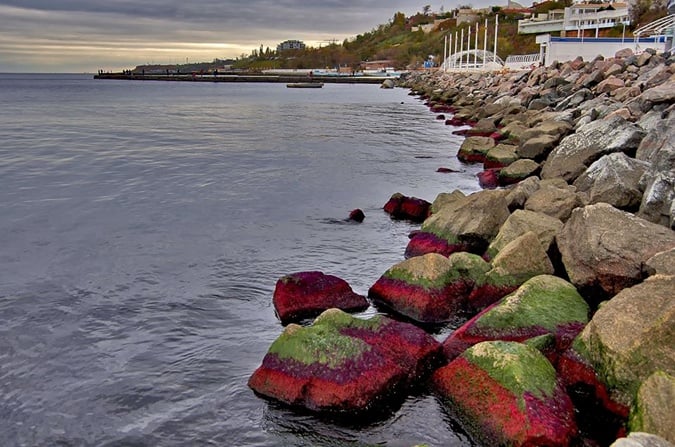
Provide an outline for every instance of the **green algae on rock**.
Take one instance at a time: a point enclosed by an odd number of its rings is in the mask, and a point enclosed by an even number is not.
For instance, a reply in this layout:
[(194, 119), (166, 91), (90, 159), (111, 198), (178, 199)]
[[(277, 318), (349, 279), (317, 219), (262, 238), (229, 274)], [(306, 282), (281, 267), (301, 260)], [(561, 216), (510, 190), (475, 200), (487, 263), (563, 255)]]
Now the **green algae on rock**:
[(556, 376), (556, 371), (548, 360), (537, 350), (524, 344), (513, 342), (491, 341), (477, 344), (465, 351), (462, 355), (434, 373), (433, 383), (441, 398), (450, 403), (449, 409), (471, 435), (487, 445), (528, 446), (535, 445), (568, 446), (577, 433), (572, 403)]
[(556, 339), (556, 349), (561, 352), (567, 348), (574, 338), (584, 327), (588, 321), (589, 308), (587, 304), (572, 285), (563, 279), (549, 275), (539, 275), (525, 282), (515, 291), (481, 312), (453, 333), (444, 343), (444, 348), (447, 358), (453, 359), (469, 347), (479, 342), (491, 340), (504, 340), (523, 341), (540, 335), (553, 334)]
[(320, 315), (311, 326), (307, 327), (291, 324), (271, 346), (261, 365), (250, 378), (248, 384), (258, 394), (294, 406), (300, 406), (314, 411), (339, 412), (359, 412), (376, 411), (379, 402), (384, 402), (391, 396), (401, 392), (418, 380), (423, 380), (426, 375), (440, 364), (442, 348), (436, 340), (421, 329), (411, 324), (396, 321), (383, 316), (376, 316), (366, 320), (356, 318), (338, 309), (329, 309)]

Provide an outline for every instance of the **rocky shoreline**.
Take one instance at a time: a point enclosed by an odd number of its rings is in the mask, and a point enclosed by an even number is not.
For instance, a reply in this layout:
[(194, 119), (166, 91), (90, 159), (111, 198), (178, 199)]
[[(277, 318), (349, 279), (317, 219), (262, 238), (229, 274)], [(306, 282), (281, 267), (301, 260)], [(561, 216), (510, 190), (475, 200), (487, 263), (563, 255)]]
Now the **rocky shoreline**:
[[(372, 412), (414, 387), (429, 387), (466, 432), (480, 444), (523, 446), (671, 446), (675, 439), (675, 143), (675, 55), (646, 52), (636, 55), (625, 49), (611, 59), (577, 60), (518, 73), (414, 73), (400, 84), (425, 100), (432, 111), (467, 137), (456, 155), (466, 163), (484, 163), (479, 179), (485, 190), (466, 196), (460, 190), (441, 194), (431, 203), (396, 193), (384, 207), (391, 216), (421, 222), (420, 230), (411, 235), (404, 261), (389, 268), (369, 290), (368, 299), (393, 317), (377, 316), (365, 321), (338, 310), (346, 300), (365, 305), (349, 286), (319, 272), (285, 276), (276, 286), (274, 306), (284, 323), (292, 316), (322, 313), (311, 325), (288, 324), (248, 383), (258, 395), (315, 411), (345, 414)], [(438, 342), (427, 332), (429, 325), (451, 324), (462, 322), (446, 340)]]

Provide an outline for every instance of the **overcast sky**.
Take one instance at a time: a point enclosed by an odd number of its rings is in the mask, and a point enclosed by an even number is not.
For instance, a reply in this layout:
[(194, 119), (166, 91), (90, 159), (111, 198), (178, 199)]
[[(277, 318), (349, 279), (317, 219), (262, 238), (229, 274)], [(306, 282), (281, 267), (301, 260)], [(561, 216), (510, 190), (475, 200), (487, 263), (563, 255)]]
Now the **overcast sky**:
[(430, 5), (432, 11), (450, 10), (462, 4), (471, 4), (475, 7), (501, 3), (487, 0), (459, 1), (438, 4), (397, 0), (327, 0), (316, 2), (290, 0), (0, 0), (0, 72), (94, 72), (100, 69), (116, 71), (142, 64), (156, 63), (167, 64), (208, 61), (248, 54), (261, 45), (275, 49), (279, 42), (289, 39), (299, 39), (311, 46), (325, 45), (334, 38), (339, 42), (370, 30), (390, 20), (397, 11), (410, 15)]

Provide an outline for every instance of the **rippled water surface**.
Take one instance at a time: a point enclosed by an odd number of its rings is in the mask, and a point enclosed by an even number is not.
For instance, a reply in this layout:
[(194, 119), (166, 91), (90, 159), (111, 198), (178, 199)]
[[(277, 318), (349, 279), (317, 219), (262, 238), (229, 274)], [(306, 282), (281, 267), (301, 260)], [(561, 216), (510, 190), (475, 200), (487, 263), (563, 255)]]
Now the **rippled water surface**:
[[(316, 269), (343, 277), (362, 295), (388, 267), (401, 260), (412, 224), (391, 221), (380, 209), (394, 191), (431, 200), (441, 191), (476, 191), (475, 168), (460, 165), (455, 156), (460, 140), (419, 101), (402, 89), (382, 90), (377, 86), (327, 85), (322, 89), (286, 89), (283, 84), (234, 84), (95, 81), (86, 75), (0, 75), (0, 412), (0, 446), (165, 446), (240, 445), (254, 446), (413, 445), (469, 445), (465, 435), (457, 431), (432, 395), (412, 395), (388, 417), (365, 424), (338, 423), (296, 412), (255, 397), (245, 383), (281, 330), (270, 301), (276, 280), (286, 273)], [(352, 208), (363, 208), (367, 218), (361, 225), (342, 222)], [(443, 165), (463, 172), (450, 174), (435, 173)]]

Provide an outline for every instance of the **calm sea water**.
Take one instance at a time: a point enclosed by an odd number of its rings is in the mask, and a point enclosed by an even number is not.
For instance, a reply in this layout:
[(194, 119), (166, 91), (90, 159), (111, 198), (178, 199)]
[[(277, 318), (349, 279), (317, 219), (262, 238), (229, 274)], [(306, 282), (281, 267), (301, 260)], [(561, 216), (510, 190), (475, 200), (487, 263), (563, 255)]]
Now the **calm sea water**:
[[(0, 81), (0, 446), (251, 446), (470, 445), (465, 435), (457, 431), (432, 395), (411, 396), (388, 418), (355, 426), (298, 413), (255, 397), (245, 383), (281, 330), (270, 301), (276, 280), (286, 273), (316, 269), (345, 278), (362, 295), (392, 265), (401, 260), (412, 224), (391, 221), (380, 209), (394, 191), (431, 200), (439, 193), (457, 188), (467, 192), (478, 190), (474, 168), (460, 165), (454, 156), (461, 140), (404, 89), (382, 90), (375, 86), (327, 85), (321, 90), (286, 89), (283, 84), (218, 84), (98, 81), (83, 75), (2, 75)], [(351, 209), (362, 208), (367, 218), (361, 225), (342, 222)], [(464, 171), (452, 174), (435, 173), (440, 165)]]

